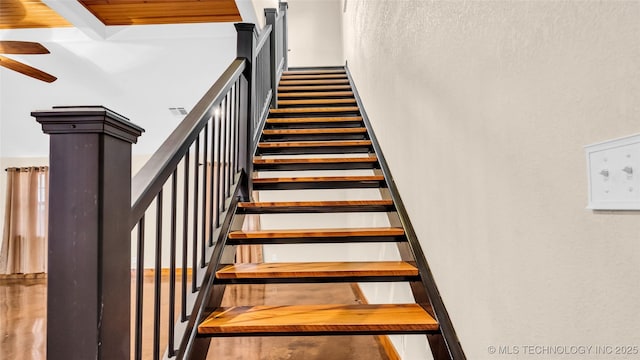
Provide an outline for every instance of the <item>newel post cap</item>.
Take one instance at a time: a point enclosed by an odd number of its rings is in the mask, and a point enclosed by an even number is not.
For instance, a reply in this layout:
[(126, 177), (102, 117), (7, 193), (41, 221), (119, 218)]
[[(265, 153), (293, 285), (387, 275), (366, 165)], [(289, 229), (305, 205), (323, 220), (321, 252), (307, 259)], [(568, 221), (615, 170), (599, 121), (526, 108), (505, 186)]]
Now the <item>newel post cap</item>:
[(236, 29), (237, 32), (246, 32), (244, 31), (252, 32), (255, 36), (257, 35), (257, 31), (256, 26), (254, 23), (235, 23), (234, 25)]
[(48, 110), (41, 110), (30, 113), (42, 127), (44, 134), (100, 133), (103, 133), (122, 140), (132, 143), (136, 143), (138, 138), (144, 131), (144, 129), (134, 124), (127, 118), (103, 106), (58, 106)]

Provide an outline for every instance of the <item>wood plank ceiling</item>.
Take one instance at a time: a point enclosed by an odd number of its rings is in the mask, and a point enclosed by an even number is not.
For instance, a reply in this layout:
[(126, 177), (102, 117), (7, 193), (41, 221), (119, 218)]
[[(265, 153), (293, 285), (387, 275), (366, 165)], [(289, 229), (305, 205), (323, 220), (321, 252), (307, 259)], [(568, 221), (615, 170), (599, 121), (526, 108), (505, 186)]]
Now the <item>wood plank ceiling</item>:
[(0, 29), (46, 28), (63, 27), (68, 27), (72, 26), (68, 21), (39, 0), (0, 0)]
[(242, 21), (239, 11), (234, 0), (78, 0), (85, 7), (105, 25), (135, 25), (158, 24), (194, 23), (217, 22), (235, 22)]
[[(80, 0), (78, 1), (105, 25), (134, 25), (157, 24), (202, 23), (211, 22), (234, 22), (243, 21), (234, 0)], [(44, 28), (67, 27), (73, 26), (70, 23), (40, 0), (0, 0), (0, 29)]]

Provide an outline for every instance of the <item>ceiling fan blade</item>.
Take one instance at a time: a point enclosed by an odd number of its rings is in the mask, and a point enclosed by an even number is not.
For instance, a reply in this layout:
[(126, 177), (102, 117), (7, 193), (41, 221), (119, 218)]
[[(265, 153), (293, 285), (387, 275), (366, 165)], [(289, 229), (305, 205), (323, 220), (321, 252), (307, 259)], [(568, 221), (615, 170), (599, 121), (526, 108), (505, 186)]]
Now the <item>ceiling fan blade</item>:
[(0, 54), (48, 54), (50, 53), (48, 49), (39, 43), (35, 42), (19, 41), (0, 41)]
[(0, 66), (7, 68), (42, 81), (50, 83), (55, 81), (57, 78), (47, 73), (25, 64), (0, 55)]

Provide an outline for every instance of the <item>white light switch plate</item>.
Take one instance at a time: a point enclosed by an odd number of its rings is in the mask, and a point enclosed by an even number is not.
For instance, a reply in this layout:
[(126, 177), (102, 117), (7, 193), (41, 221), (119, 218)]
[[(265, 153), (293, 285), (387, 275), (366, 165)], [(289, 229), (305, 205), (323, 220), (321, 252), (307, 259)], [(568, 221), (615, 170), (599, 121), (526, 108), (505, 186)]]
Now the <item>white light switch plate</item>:
[(591, 145), (585, 146), (588, 170), (589, 190), (589, 203), (587, 208), (597, 210), (640, 210), (640, 134), (607, 141)]

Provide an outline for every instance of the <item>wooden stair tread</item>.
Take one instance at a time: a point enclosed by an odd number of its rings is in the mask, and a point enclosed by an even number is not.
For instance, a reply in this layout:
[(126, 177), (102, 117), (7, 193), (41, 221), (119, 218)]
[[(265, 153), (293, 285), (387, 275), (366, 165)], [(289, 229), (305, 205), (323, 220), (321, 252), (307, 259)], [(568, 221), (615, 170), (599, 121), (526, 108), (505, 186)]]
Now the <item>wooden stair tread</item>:
[(298, 129), (264, 129), (263, 132), (264, 135), (280, 135), (303, 134), (344, 134), (365, 133), (367, 132), (366, 128), (362, 127), (358, 127), (356, 128), (320, 128)]
[(310, 80), (281, 80), (279, 84), (280, 86), (295, 85), (302, 85), (300, 86), (309, 85), (338, 85), (349, 84), (349, 79), (318, 79), (316, 80), (312, 79)]
[(276, 183), (284, 183), (307, 182), (336, 182), (359, 181), (383, 181), (385, 176), (379, 175), (372, 175), (370, 176), (337, 176), (315, 177), (291, 177), (269, 178), (253, 178), (253, 184)]
[(343, 333), (354, 332), (365, 333), (388, 332), (402, 332), (413, 333), (437, 331), (439, 326), (436, 320), (432, 317), (418, 304), (386, 304), (374, 305), (352, 304), (325, 304), (323, 305), (252, 306), (245, 306), (218, 308), (198, 326), (198, 333), (203, 334), (211, 334), (293, 333), (298, 334), (313, 333)]
[(283, 76), (292, 75), (296, 75), (317, 74), (346, 74), (345, 70), (341, 69), (311, 69), (307, 70), (288, 70), (283, 72)]
[(233, 231), (229, 233), (229, 239), (247, 239), (270, 238), (303, 238), (326, 237), (344, 237), (367, 236), (400, 236), (404, 235), (404, 230), (400, 227), (379, 227), (375, 228), (346, 228), (324, 229), (301, 229), (279, 230), (266, 230), (244, 231)]
[(348, 117), (313, 117), (291, 118), (272, 118), (265, 120), (269, 124), (280, 124), (303, 123), (314, 123), (337, 122), (355, 122), (362, 121), (362, 116), (350, 116)]
[(353, 97), (353, 91), (334, 91), (332, 92), (289, 92), (279, 93), (278, 96), (280, 98), (294, 98), (298, 97), (303, 98), (330, 97)]
[(382, 261), (378, 262), (301, 262), (279, 263), (244, 263), (225, 266), (216, 273), (216, 277), (220, 279), (253, 278), (295, 278), (318, 277), (379, 276), (418, 276), (418, 270), (414, 265), (401, 261)]
[(351, 90), (351, 85), (314, 85), (310, 86), (302, 85), (294, 86), (290, 85), (286, 86), (278, 85), (278, 92), (285, 91), (316, 91), (320, 92), (325, 91), (347, 90)]
[(305, 113), (340, 112), (358, 112), (359, 108), (356, 106), (338, 106), (336, 107), (302, 107), (286, 108), (270, 109), (269, 112), (271, 114), (282, 114), (301, 113)]
[(288, 158), (268, 159), (264, 159), (258, 158), (254, 159), (254, 164), (290, 164), (313, 163), (342, 163), (371, 162), (375, 162), (378, 160), (376, 156), (369, 156), (365, 157), (356, 157), (324, 158)]
[(354, 104), (357, 102), (353, 97), (349, 99), (312, 99), (290, 100), (278, 100), (278, 105), (321, 105), (344, 104)]
[(347, 201), (311, 201), (289, 202), (242, 202), (238, 203), (238, 208), (258, 208), (263, 207), (267, 208), (282, 207), (314, 207), (355, 206), (389, 206), (393, 205), (393, 200), (349, 200)]
[(280, 80), (294, 80), (315, 79), (347, 79), (346, 73), (336, 73), (334, 74), (283, 74)]
[(346, 140), (344, 141), (309, 141), (287, 142), (260, 142), (258, 145), (259, 148), (281, 148), (304, 147), (334, 147), (357, 146), (371, 146), (371, 140)]

